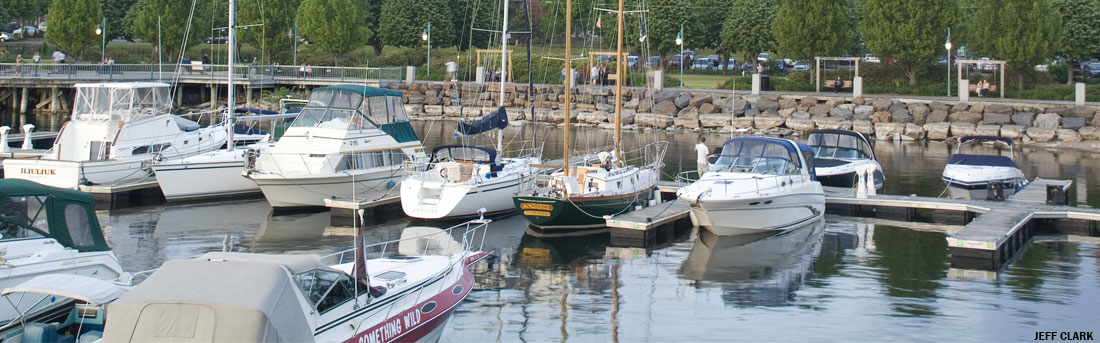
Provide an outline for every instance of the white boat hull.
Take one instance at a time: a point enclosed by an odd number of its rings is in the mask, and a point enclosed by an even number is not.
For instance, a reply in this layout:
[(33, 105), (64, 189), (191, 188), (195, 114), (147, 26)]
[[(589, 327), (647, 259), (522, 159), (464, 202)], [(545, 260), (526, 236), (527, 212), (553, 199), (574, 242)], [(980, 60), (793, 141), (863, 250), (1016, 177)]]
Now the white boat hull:
[(759, 198), (703, 201), (692, 205), (691, 216), (695, 224), (719, 236), (725, 236), (755, 234), (765, 232), (778, 232), (788, 230), (791, 226), (820, 218), (824, 212), (824, 195), (820, 193), (794, 193)]
[[(0, 289), (15, 286), (40, 275), (65, 273), (107, 280), (113, 280), (123, 276), (124, 272), (116, 256), (110, 251), (80, 252), (76, 250), (65, 248), (52, 238), (33, 238), (29, 239), (13, 239), (0, 242), (0, 248), (4, 253), (6, 266), (0, 268)], [(20, 310), (26, 311), (34, 306), (46, 296), (39, 294), (27, 294), (23, 296), (11, 299)], [(0, 309), (0, 324), (18, 318), (19, 314), (13, 309), (11, 304), (4, 304)]]
[(254, 181), (242, 175), (244, 160), (243, 149), (226, 154), (225, 150), (216, 153), (226, 155), (217, 160), (211, 159), (205, 163), (192, 158), (158, 164), (152, 166), (162, 192), (167, 200), (190, 200), (228, 196), (242, 196), (260, 194), (260, 189)]
[(950, 197), (958, 199), (986, 199), (989, 194), (989, 184), (994, 183), (1000, 183), (1004, 185), (1004, 196), (1008, 197), (1027, 185), (1028, 182), (1022, 171), (1015, 167), (995, 166), (983, 166), (948, 164), (944, 170), (942, 178), (946, 183)]
[[(351, 199), (356, 195), (362, 196), (362, 194), (373, 191), (382, 191), (397, 186), (401, 180), (400, 165), (390, 167), (361, 171), (357, 174), (344, 173), (340, 174), (289, 176), (285, 177), (269, 174), (255, 174), (251, 176), (260, 189), (271, 206), (279, 208), (302, 207), (323, 207), (325, 198), (338, 198)], [(392, 191), (392, 195), (398, 195), (398, 191)]]
[(488, 182), (474, 185), (425, 182), (417, 180), (403, 180), (401, 186), (401, 195), (402, 207), (406, 215), (417, 218), (430, 219), (477, 216), (480, 209), (484, 208), (487, 213), (498, 213), (513, 211), (515, 207), (511, 197), (519, 190), (520, 180), (516, 178), (502, 179), (496, 182)]
[(147, 180), (154, 181), (148, 160), (117, 160), (95, 161), (64, 161), (41, 159), (8, 159), (3, 161), (5, 168), (5, 178), (20, 179), (27, 180), (50, 186), (61, 188), (76, 189), (81, 185), (91, 184), (98, 185), (120, 185)]

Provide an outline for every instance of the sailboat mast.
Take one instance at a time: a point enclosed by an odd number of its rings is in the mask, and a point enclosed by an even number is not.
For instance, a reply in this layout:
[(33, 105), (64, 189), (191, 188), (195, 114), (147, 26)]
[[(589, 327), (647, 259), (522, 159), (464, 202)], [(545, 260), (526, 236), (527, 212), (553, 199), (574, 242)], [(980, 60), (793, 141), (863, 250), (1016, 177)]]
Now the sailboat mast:
[[(508, 28), (508, 4), (509, 0), (503, 0), (503, 15), (501, 35), (501, 56), (500, 75), (499, 106), (503, 109), (505, 101), (505, 81), (507, 77), (507, 70), (508, 56), (507, 52)], [(502, 154), (503, 128), (498, 130), (496, 151)]]
[(563, 176), (569, 176), (570, 136), (570, 116), (572, 79), (573, 79), (571, 64), (571, 0), (566, 0), (565, 41), (565, 70), (564, 77), (565, 81), (564, 96), (565, 111), (564, 114), (564, 140), (563, 163)]
[(617, 17), (618, 21), (617, 28), (617, 42), (616, 65), (616, 80), (615, 103), (615, 121), (614, 144), (614, 156), (622, 162), (621, 149), (621, 122), (622, 100), (622, 87), (624, 76), (622, 68), (623, 64), (623, 30), (624, 8), (624, 0), (618, 0), (618, 6)]
[(530, 110), (530, 117), (528, 118), (531, 122), (532, 144), (532, 148), (537, 144), (537, 130), (534, 118), (534, 101), (532, 101), (533, 89), (534, 89), (533, 85), (531, 57), (531, 42), (533, 39), (533, 31), (531, 26), (530, 15), (529, 0), (523, 0), (524, 4), (527, 38), (526, 47), (527, 51), (527, 67), (529, 83), (527, 93), (527, 98)]
[(235, 44), (235, 0), (228, 0), (228, 37), (227, 41), (228, 49), (228, 63), (229, 67), (227, 91), (227, 112), (226, 116), (227, 136), (226, 146), (228, 151), (234, 150), (234, 132), (235, 124), (234, 120), (235, 98), (235, 90), (233, 66), (236, 57)]

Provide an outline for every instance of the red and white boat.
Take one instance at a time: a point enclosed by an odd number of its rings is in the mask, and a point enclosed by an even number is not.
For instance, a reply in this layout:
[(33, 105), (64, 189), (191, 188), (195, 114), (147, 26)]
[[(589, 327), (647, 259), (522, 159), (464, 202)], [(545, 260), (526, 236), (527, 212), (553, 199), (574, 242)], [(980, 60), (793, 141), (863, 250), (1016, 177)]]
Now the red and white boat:
[[(104, 342), (140, 342), (174, 340), (224, 342), (358, 342), (367, 343), (423, 341), (437, 342), (453, 309), (471, 292), (474, 278), (467, 267), (488, 255), (480, 249), (489, 220), (477, 219), (445, 229), (422, 227), (407, 227), (399, 240), (363, 245), (361, 234), (355, 235), (358, 247), (320, 258), (303, 255), (275, 255), (218, 252), (205, 254), (196, 259), (169, 261), (126, 295), (108, 306), (111, 318), (104, 331)], [(330, 258), (336, 260), (334, 265), (321, 262)], [(379, 254), (377, 258), (367, 258), (366, 254)]]

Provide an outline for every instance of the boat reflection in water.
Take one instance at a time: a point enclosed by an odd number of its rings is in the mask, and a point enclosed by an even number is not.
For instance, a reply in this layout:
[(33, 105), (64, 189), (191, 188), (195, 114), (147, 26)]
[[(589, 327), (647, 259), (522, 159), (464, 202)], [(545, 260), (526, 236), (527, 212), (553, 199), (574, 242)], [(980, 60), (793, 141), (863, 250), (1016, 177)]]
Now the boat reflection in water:
[(763, 234), (732, 236), (718, 236), (706, 230), (700, 230), (688, 258), (680, 268), (680, 275), (686, 279), (719, 283), (723, 289), (722, 299), (728, 304), (739, 306), (776, 306), (785, 305), (793, 299), (794, 292), (813, 275), (813, 262), (820, 252), (825, 229), (825, 219), (818, 219), (783, 231), (777, 234)]

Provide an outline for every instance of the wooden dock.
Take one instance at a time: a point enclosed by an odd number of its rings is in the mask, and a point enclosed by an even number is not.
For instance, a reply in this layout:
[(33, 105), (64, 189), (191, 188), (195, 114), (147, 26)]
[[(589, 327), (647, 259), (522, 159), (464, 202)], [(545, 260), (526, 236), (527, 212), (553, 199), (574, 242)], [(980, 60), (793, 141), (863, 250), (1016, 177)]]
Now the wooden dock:
[(145, 200), (152, 199), (158, 199), (162, 202), (165, 200), (156, 180), (153, 180), (145, 181), (121, 185), (102, 185), (78, 186), (79, 190), (93, 195), (95, 203), (95, 209), (100, 210), (107, 210), (128, 207), (134, 204), (148, 204)]
[(361, 193), (356, 195), (355, 199), (345, 198), (334, 198), (324, 199), (325, 206), (330, 209), (330, 225), (339, 226), (356, 226), (358, 219), (357, 210), (365, 210), (363, 218), (364, 224), (371, 224), (373, 220), (378, 214), (377, 210), (384, 208), (389, 209), (396, 206), (400, 213), (399, 185), (392, 189), (371, 191)]
[(619, 246), (642, 247), (648, 247), (659, 241), (666, 241), (675, 236), (681, 231), (690, 230), (692, 223), (689, 217), (690, 207), (685, 201), (674, 199), (641, 209), (606, 218), (607, 226), (610, 230), (613, 242)]

